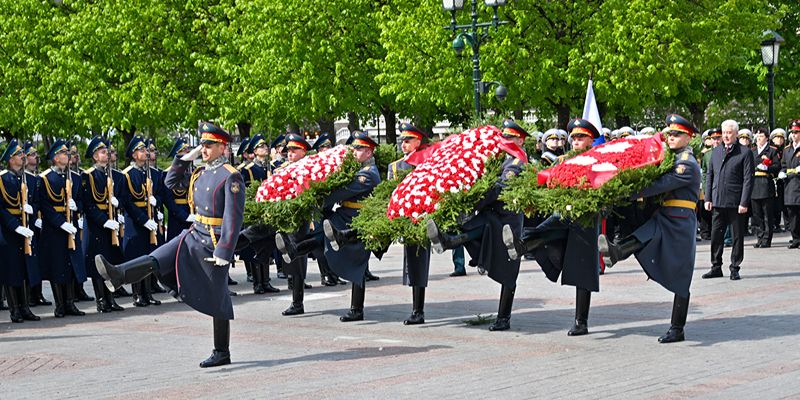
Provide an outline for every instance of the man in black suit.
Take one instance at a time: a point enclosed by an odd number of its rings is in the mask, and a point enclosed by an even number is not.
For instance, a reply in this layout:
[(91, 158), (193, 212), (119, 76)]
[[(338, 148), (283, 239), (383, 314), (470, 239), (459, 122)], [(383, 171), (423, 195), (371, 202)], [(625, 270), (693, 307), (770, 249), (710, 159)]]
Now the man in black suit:
[(743, 247), (745, 220), (749, 205), (752, 191), (754, 165), (752, 151), (735, 141), (739, 129), (737, 121), (727, 120), (722, 123), (722, 144), (712, 151), (711, 163), (707, 172), (705, 190), (705, 208), (712, 212), (711, 255), (712, 266), (710, 271), (703, 275), (703, 279), (722, 277), (722, 260), (724, 235), (727, 226), (731, 226), (733, 242), (730, 269), (730, 280), (740, 280), (739, 270), (743, 257)]
[(776, 195), (774, 179), (780, 170), (780, 157), (777, 150), (770, 145), (766, 129), (760, 127), (755, 134), (755, 147), (752, 151), (754, 159), (755, 168), (753, 181), (752, 206), (753, 227), (758, 240), (754, 248), (766, 248), (771, 247), (774, 226), (773, 217), (774, 213), (773, 209)]

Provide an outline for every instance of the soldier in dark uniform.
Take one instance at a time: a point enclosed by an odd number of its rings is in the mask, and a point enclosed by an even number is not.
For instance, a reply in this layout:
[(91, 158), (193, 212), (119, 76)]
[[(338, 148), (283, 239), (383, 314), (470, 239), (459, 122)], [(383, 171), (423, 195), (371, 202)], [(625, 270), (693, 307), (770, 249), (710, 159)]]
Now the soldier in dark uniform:
[[(488, 276), (502, 285), (497, 318), (495, 322), (489, 327), (490, 331), (510, 330), (510, 320), (520, 263), (520, 258), (510, 259), (503, 249), (502, 231), (505, 225), (517, 236), (521, 235), (523, 226), (523, 215), (505, 209), (505, 203), (497, 198), (506, 186), (506, 182), (519, 174), (527, 160), (527, 156), (522, 149), (522, 154), (516, 155), (507, 154), (502, 166), (501, 175), (493, 188), (487, 191), (468, 216), (466, 222), (461, 223), (462, 233), (455, 235), (442, 233), (431, 218), (427, 223), (427, 235), (431, 242), (431, 246), (439, 255), (446, 249), (451, 249), (463, 244), (473, 260), (482, 268), (488, 272)], [(521, 149), (528, 132), (513, 120), (507, 119), (503, 122), (503, 137), (513, 141)]]
[(97, 311), (102, 313), (124, 310), (115, 301), (112, 294), (104, 284), (103, 279), (99, 274), (94, 266), (94, 257), (98, 254), (102, 254), (109, 260), (116, 263), (122, 262), (121, 238), (119, 236), (119, 223), (116, 219), (116, 213), (115, 209), (119, 207), (118, 195), (121, 187), (114, 186), (113, 178), (109, 178), (110, 168), (108, 161), (108, 147), (105, 141), (99, 137), (95, 137), (90, 142), (86, 151), (85, 158), (93, 160), (94, 166), (84, 171), (81, 183), (81, 195), (84, 212), (86, 216), (86, 226), (83, 247), (87, 275), (91, 277), (96, 300)]
[[(107, 143), (109, 150), (109, 163), (111, 167), (112, 179), (115, 188), (118, 193), (120, 198), (125, 189), (125, 185), (127, 185), (127, 181), (124, 174), (117, 167), (118, 153), (114, 146), (111, 143)], [(121, 206), (116, 210), (116, 218), (120, 225), (119, 233), (122, 240), (124, 237), (125, 225), (124, 210)], [(125, 297), (130, 297), (131, 295), (122, 285), (112, 293), (114, 298)]]
[[(23, 149), (27, 159), (25, 165), (26, 179), (34, 214), (30, 217), (33, 222), (31, 228), (34, 232), (34, 236), (32, 239), (34, 251), (32, 256), (29, 259), (29, 263), (35, 267), (36, 275), (41, 278), (38, 256), (38, 241), (41, 236), (42, 219), (38, 204), (38, 194), (37, 190), (40, 180), (38, 168), (39, 162), (39, 156), (36, 147), (29, 141), (24, 144)], [(30, 308), (40, 305), (53, 305), (43, 296), (41, 283), (35, 284), (28, 282), (30, 286), (28, 292), (29, 296), (28, 300)]]
[[(211, 356), (199, 365), (203, 368), (230, 364), (230, 320), (234, 317), (232, 304), (227, 284), (229, 269), (242, 223), (245, 198), (245, 190), (242, 176), (223, 156), (226, 147), (231, 138), (227, 132), (210, 122), (201, 122), (198, 131), (201, 136), (201, 145), (183, 157), (175, 159), (167, 174), (166, 185), (171, 189), (178, 187), (186, 188), (190, 194), (190, 203), (195, 219), (191, 227), (149, 255), (145, 255), (116, 266), (109, 263), (99, 255), (96, 259), (97, 268), (113, 287), (139, 280), (150, 274), (155, 274), (185, 303), (199, 312), (213, 317), (214, 333), (214, 350)], [(196, 168), (188, 180), (185, 172), (200, 153), (206, 165)]]
[(81, 254), (81, 242), (78, 233), (77, 218), (78, 204), (75, 198), (80, 196), (80, 187), (77, 179), (73, 179), (67, 175), (73, 173), (68, 169), (69, 159), (69, 145), (62, 140), (56, 140), (49, 150), (47, 157), (54, 164), (51, 168), (43, 172), (37, 189), (38, 203), (43, 219), (39, 243), (47, 243), (47, 251), (39, 252), (39, 262), (43, 279), (49, 279), (56, 303), (54, 315), (59, 318), (69, 315), (81, 316), (85, 314), (74, 306), (76, 282), (81, 283), (86, 281), (86, 275), (83, 254)]
[(785, 147), (782, 158), (782, 168), (779, 174), (778, 178), (783, 180), (784, 184), (784, 205), (787, 211), (788, 217), (786, 220), (787, 229), (791, 232), (791, 242), (788, 247), (792, 249), (800, 247), (800, 175), (798, 174), (800, 167), (800, 120), (795, 120), (790, 125), (788, 129), (791, 141)]
[(246, 153), (250, 139), (251, 138), (247, 137), (243, 138), (236, 152), (236, 156), (240, 158), (240, 162), (236, 166), (237, 170), (241, 170), (243, 167), (249, 163)]
[[(191, 214), (188, 202), (188, 192), (186, 189), (175, 188), (166, 190), (166, 195), (164, 199), (164, 204), (167, 210), (167, 242), (176, 237), (184, 230), (189, 228), (194, 220), (194, 216)], [(168, 156), (172, 160), (179, 158), (187, 154), (192, 149), (185, 140), (178, 138)], [(191, 165), (184, 173), (190, 178), (192, 170)]]
[[(148, 151), (151, 176), (159, 176), (158, 180), (154, 180), (154, 191), (157, 203), (154, 209), (155, 213), (155, 221), (158, 223), (157, 236), (158, 247), (162, 245), (166, 242), (166, 232), (164, 215), (165, 201), (169, 194), (167, 189), (164, 184), (166, 172), (158, 168), (157, 160), (158, 152), (155, 140), (147, 137), (146, 142)], [(146, 288), (149, 293), (167, 293), (159, 284), (156, 276), (151, 275), (149, 284)]]
[[(783, 215), (784, 223), (789, 220), (784, 205), (784, 179), (775, 179), (776, 189), (776, 196), (773, 211), (774, 232), (779, 233), (785, 231), (781, 227), (781, 218)], [(770, 144), (777, 152), (782, 165), (783, 153), (785, 149), (786, 131), (782, 128), (775, 128), (770, 134)], [(789, 228), (785, 224), (784, 228)]]
[(751, 204), (753, 225), (758, 241), (754, 244), (754, 248), (766, 248), (771, 247), (774, 223), (773, 219), (774, 213), (773, 209), (776, 195), (774, 179), (780, 171), (780, 158), (776, 149), (770, 146), (766, 130), (762, 128), (756, 131), (755, 138), (755, 148), (752, 150), (755, 168), (753, 182), (753, 191), (751, 197)]
[(648, 277), (674, 293), (674, 298), (671, 325), (667, 333), (658, 339), (660, 343), (683, 342), (689, 302), (689, 290), (694, 269), (696, 244), (695, 239), (697, 220), (694, 214), (699, 196), (700, 181), (701, 177), (700, 168), (688, 144), (697, 130), (687, 119), (675, 114), (667, 116), (668, 147), (675, 153), (675, 168), (659, 178), (651, 185), (643, 190), (638, 197), (650, 197), (665, 194), (665, 199), (656, 213), (630, 236), (624, 238), (615, 244), (602, 235), (598, 238), (598, 245), (609, 267), (634, 254)]
[[(503, 229), (503, 241), (511, 259), (516, 259), (523, 254), (533, 252), (536, 260), (549, 280), (556, 282), (560, 275), (562, 285), (574, 286), (576, 290), (576, 308), (574, 325), (568, 332), (569, 337), (588, 334), (588, 316), (591, 299), (591, 292), (599, 291), (600, 258), (597, 246), (597, 239), (600, 232), (600, 221), (598, 215), (591, 226), (586, 227), (555, 214), (550, 216), (533, 230), (525, 231), (521, 239), (509, 226)], [(568, 124), (573, 150), (584, 151), (590, 149), (600, 133), (592, 123), (583, 119), (574, 119)], [(565, 159), (561, 156), (559, 163)]]
[[(330, 242), (319, 229), (311, 233), (307, 239), (296, 243), (290, 235), (279, 233), (276, 237), (276, 244), (286, 262), (292, 261), (309, 253), (316, 248), (324, 246), (325, 256), (336, 274), (352, 283), (351, 307), (349, 312), (339, 318), (343, 322), (363, 320), (363, 315), (366, 275), (370, 253), (360, 240), (339, 247), (338, 251), (334, 250)], [(326, 198), (323, 206), (324, 214), (329, 215), (328, 221), (337, 231), (349, 230), (350, 223), (362, 206), (359, 201), (367, 197), (380, 182), (380, 175), (374, 161), (373, 152), (377, 144), (367, 133), (357, 131), (352, 134), (351, 143), (356, 160), (363, 165), (352, 182), (344, 187), (335, 190)], [(334, 212), (329, 211), (335, 204), (341, 205)]]
[(0, 236), (0, 253), (3, 257), (3, 266), (0, 270), (0, 282), (7, 297), (11, 322), (18, 323), (25, 321), (37, 321), (41, 319), (30, 311), (26, 290), (28, 285), (39, 285), (41, 280), (38, 265), (33, 257), (33, 241), (34, 231), (29, 228), (33, 225), (30, 219), (34, 216), (34, 208), (31, 204), (31, 193), (36, 191), (28, 191), (28, 181), (24, 166), (27, 156), (16, 139), (12, 139), (0, 156), (0, 161), (7, 163), (9, 168), (0, 172)]
[[(152, 169), (148, 167), (149, 159), (146, 141), (140, 136), (135, 136), (129, 143), (126, 154), (132, 161), (131, 165), (122, 171), (125, 177), (124, 189), (121, 193), (121, 204), (125, 211), (126, 228), (123, 243), (123, 255), (125, 260), (132, 260), (150, 253), (158, 247), (159, 225), (156, 221), (158, 214), (157, 208), (160, 203), (157, 198), (163, 195), (157, 191), (162, 187), (160, 174), (155, 174)], [(160, 301), (154, 299), (151, 294), (151, 281), (149, 277), (141, 282), (131, 282), (134, 295), (134, 307), (145, 307), (151, 305), (160, 305)]]
[[(68, 168), (71, 172), (71, 178), (75, 186), (79, 188), (81, 187), (82, 172), (81, 167), (81, 157), (77, 145), (71, 141), (69, 144), (69, 163)], [(77, 235), (83, 242), (83, 235), (85, 228), (85, 221), (83, 213), (82, 198), (80, 193), (74, 193), (73, 197), (79, 209), (75, 212), (78, 231)], [(73, 282), (75, 295), (73, 301), (94, 301), (95, 299), (87, 294), (84, 289), (83, 283), (76, 280)]]
[(559, 145), (559, 133), (557, 129), (549, 129), (542, 135), (541, 140), (543, 146), (541, 158), (540, 162), (543, 167), (547, 167), (552, 165), (557, 162), (558, 158), (565, 153)]
[[(320, 272), (321, 280), (321, 284), (325, 286), (335, 286), (341, 284), (343, 285), (347, 283), (340, 279), (331, 269), (324, 254), (324, 247), (318, 247), (309, 254), (312, 258), (316, 259)], [(310, 149), (319, 153), (332, 148), (335, 144), (335, 137), (331, 134), (326, 131), (319, 135)], [(320, 225), (320, 221), (315, 221), (314, 226), (316, 227)]]

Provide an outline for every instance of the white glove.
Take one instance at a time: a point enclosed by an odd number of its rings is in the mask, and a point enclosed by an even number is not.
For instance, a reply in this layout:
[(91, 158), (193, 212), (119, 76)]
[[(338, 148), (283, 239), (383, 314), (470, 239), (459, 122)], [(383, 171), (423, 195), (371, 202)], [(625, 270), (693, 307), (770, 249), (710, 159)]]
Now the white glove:
[(26, 238), (30, 238), (33, 237), (34, 233), (33, 231), (26, 227), (19, 225), (15, 230), (15, 232)]
[(40, 229), (42, 228), (42, 220), (41, 218), (37, 218), (34, 223), (34, 226)]
[(23, 211), (27, 214), (32, 215), (33, 213), (33, 209), (31, 205), (29, 204), (25, 204), (23, 207)]
[(65, 222), (61, 224), (60, 228), (69, 234), (73, 235), (77, 233), (77, 230), (71, 223)]
[(69, 209), (73, 211), (77, 211), (78, 209), (76, 204), (74, 200), (73, 199), (69, 199), (68, 204)]
[(83, 217), (79, 217), (77, 221), (78, 227), (82, 227), (84, 226), (84, 222)]
[(157, 218), (159, 221), (163, 221), (164, 217), (163, 213), (159, 211), (157, 213)]
[(190, 215), (186, 218), (186, 222), (192, 223), (196, 221), (196, 217), (195, 214), (188, 214)]
[(119, 224), (125, 224), (125, 218), (123, 214), (119, 214), (117, 217), (117, 222), (118, 220)]
[(183, 161), (192, 161), (196, 159), (200, 154), (202, 150), (203, 146), (199, 145), (188, 153), (181, 157), (182, 162)]
[(120, 225), (118, 222), (112, 219), (109, 219), (104, 223), (103, 227), (112, 230), (118, 230)]
[(216, 266), (226, 266), (231, 263), (229, 261), (215, 256), (214, 258), (214, 262)]
[(783, 179), (787, 178), (787, 174), (785, 172), (781, 171), (778, 175), (778, 179)]
[(156, 231), (156, 230), (158, 227), (157, 223), (154, 220), (150, 219), (145, 222), (144, 227), (151, 231)]
[(117, 198), (113, 196), (112, 196), (110, 201), (112, 206), (116, 208), (117, 207), (119, 207), (119, 202)]
[(762, 164), (758, 164), (756, 167), (757, 170), (762, 171), (767, 171), (768, 169), (768, 167), (766, 165)]
[(154, 196), (150, 196), (149, 199), (149, 204), (154, 207), (158, 206), (157, 205), (157, 201), (155, 197)]

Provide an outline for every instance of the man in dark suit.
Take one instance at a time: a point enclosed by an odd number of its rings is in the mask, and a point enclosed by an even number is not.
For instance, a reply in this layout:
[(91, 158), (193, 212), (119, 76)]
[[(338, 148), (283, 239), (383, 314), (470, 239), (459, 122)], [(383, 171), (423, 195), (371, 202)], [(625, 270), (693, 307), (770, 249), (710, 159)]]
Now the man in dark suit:
[(774, 179), (780, 170), (780, 157), (777, 150), (770, 145), (766, 129), (761, 128), (756, 131), (755, 138), (755, 147), (752, 151), (754, 159), (755, 168), (753, 181), (752, 204), (753, 227), (758, 240), (754, 247), (759, 248), (766, 248), (771, 247), (773, 232), (773, 209), (776, 195)]
[(702, 276), (704, 279), (722, 277), (722, 260), (724, 235), (727, 227), (731, 225), (733, 241), (730, 269), (730, 280), (740, 280), (739, 270), (743, 257), (743, 247), (745, 220), (749, 207), (752, 190), (754, 165), (752, 152), (746, 147), (736, 142), (736, 137), (738, 133), (738, 122), (731, 120), (727, 120), (722, 123), (722, 144), (712, 151), (711, 162), (707, 172), (705, 190), (705, 209), (712, 211), (711, 254), (712, 269)]

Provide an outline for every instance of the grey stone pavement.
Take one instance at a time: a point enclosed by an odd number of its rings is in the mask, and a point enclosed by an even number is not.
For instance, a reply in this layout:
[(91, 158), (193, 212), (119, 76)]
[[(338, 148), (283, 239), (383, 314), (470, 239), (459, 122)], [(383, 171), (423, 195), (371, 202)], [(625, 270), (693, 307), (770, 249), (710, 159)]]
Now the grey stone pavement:
[(196, 364), (211, 353), (211, 319), (161, 294), (162, 306), (136, 309), (124, 298), (125, 312), (97, 314), (93, 302), (78, 303), (88, 316), (54, 319), (51, 306), (33, 308), (44, 320), (13, 325), (3, 310), (0, 325), (0, 399), (84, 398), (145, 399), (244, 398), (316, 399), (437, 398), (569, 399), (584, 398), (734, 398), (800, 398), (800, 250), (786, 249), (787, 236), (778, 234), (771, 249), (752, 249), (753, 238), (748, 236), (741, 280), (699, 278), (709, 267), (709, 242), (699, 243), (686, 342), (662, 346), (655, 339), (668, 329), (672, 295), (647, 278), (633, 259), (625, 261), (601, 277), (601, 293), (593, 295), (589, 336), (569, 337), (565, 334), (573, 319), (574, 289), (547, 281), (535, 262), (523, 261), (510, 332), (489, 332), (486, 325), (471, 326), (463, 321), (495, 313), (500, 286), (468, 266), (468, 277), (451, 278), (450, 252), (433, 257), (424, 326), (404, 326), (401, 321), (410, 313), (411, 290), (401, 284), (402, 251), (394, 245), (383, 261), (372, 260), (371, 270), (382, 278), (367, 286), (365, 322), (341, 323), (337, 318), (349, 307), (349, 286), (320, 287), (315, 262), (310, 262), (309, 282), (315, 286), (306, 292), (305, 316), (281, 317), (291, 298), (282, 280), (272, 279), (283, 292), (273, 295), (254, 295), (245, 282), (243, 266), (231, 271), (240, 284), (231, 287), (241, 294), (234, 299), (236, 319), (232, 323), (232, 366), (200, 370)]

